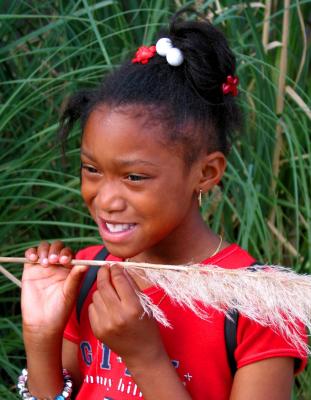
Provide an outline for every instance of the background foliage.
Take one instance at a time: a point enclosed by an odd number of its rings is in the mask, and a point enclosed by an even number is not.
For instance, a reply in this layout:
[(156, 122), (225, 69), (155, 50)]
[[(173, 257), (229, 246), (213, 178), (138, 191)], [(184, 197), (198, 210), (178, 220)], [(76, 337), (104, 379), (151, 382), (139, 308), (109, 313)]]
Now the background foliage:
[[(310, 174), (311, 169), (310, 146), (310, 40), (311, 0), (251, 2), (225, 1), (192, 1), (144, 0), (112, 1), (74, 0), (9, 1), (1, 0), (0, 5), (0, 132), (0, 255), (21, 255), (25, 249), (43, 239), (61, 239), (76, 249), (87, 244), (100, 242), (96, 228), (80, 200), (79, 187), (79, 130), (72, 137), (66, 166), (62, 161), (55, 134), (60, 109), (69, 94), (78, 88), (97, 85), (105, 73), (135, 51), (140, 44), (152, 44), (155, 32), (166, 23), (174, 11), (185, 5), (194, 5), (226, 34), (236, 52), (239, 62), (238, 73), (241, 83), (241, 104), (247, 115), (244, 134), (237, 138), (232, 150), (222, 192), (216, 189), (204, 202), (203, 214), (215, 231), (222, 232), (228, 241), (237, 241), (260, 260), (292, 266), (298, 271), (311, 273)], [(0, 327), (1, 331), (0, 354), (1, 376), (0, 399), (16, 399), (13, 388), (18, 373), (25, 362), (22, 344), (19, 299), (19, 289), (5, 277), (0, 275)], [(299, 377), (293, 399), (311, 399), (311, 368)], [(16, 277), (21, 277), (21, 265), (7, 267)]]

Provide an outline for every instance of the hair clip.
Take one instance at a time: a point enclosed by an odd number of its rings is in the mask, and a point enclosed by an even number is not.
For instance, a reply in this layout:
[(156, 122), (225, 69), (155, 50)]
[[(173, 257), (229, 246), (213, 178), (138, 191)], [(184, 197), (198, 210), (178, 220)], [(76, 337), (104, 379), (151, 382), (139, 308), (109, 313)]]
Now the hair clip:
[(140, 46), (136, 52), (135, 56), (132, 60), (132, 63), (137, 63), (146, 64), (148, 63), (150, 58), (154, 57), (154, 56), (156, 52), (156, 46), (152, 45), (152, 46)]
[(182, 64), (184, 60), (183, 54), (180, 49), (173, 47), (171, 39), (167, 38), (162, 38), (157, 41), (156, 46), (140, 46), (136, 52), (135, 56), (132, 60), (132, 63), (136, 63), (147, 64), (149, 61), (149, 59), (154, 57), (155, 53), (165, 57), (169, 65), (174, 66), (178, 66)]
[(173, 47), (173, 45), (171, 39), (167, 38), (162, 38), (157, 41), (155, 48), (156, 46), (156, 52), (161, 56), (166, 57), (166, 59), (169, 65), (174, 66), (179, 66), (183, 63), (184, 59), (183, 55), (180, 49)]
[(233, 96), (237, 96), (238, 95), (238, 91), (237, 86), (239, 84), (239, 80), (237, 76), (228, 75), (226, 79), (226, 82), (222, 84), (222, 88), (223, 94), (233, 93), (232, 94)]

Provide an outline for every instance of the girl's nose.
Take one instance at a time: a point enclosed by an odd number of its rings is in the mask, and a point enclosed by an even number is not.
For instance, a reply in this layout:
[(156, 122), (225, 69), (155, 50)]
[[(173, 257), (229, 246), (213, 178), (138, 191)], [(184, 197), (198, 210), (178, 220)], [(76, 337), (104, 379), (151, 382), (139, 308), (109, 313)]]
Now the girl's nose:
[(126, 202), (124, 198), (121, 193), (120, 189), (116, 186), (112, 185), (103, 185), (100, 189), (96, 196), (95, 201), (96, 208), (100, 211), (110, 213), (115, 212), (119, 212), (124, 210), (126, 206)]

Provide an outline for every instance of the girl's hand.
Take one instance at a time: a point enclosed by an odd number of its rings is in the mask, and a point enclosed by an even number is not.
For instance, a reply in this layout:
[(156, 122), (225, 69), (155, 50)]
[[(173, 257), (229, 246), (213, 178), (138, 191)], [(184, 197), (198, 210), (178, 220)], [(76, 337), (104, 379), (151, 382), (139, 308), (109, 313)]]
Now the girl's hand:
[(105, 267), (100, 268), (97, 278), (97, 290), (93, 295), (93, 300), (89, 307), (89, 317), (92, 329), (94, 334), (97, 339), (104, 343), (116, 353), (121, 356), (128, 367), (143, 363), (143, 364), (156, 361), (167, 356), (155, 320), (146, 315), (135, 292), (138, 288), (130, 275), (116, 264), (109, 268)]
[(22, 279), (22, 296), (21, 301), (24, 333), (38, 334), (43, 336), (47, 334), (62, 334), (75, 300), (82, 274), (87, 268), (86, 266), (79, 266), (71, 267), (70, 263), (73, 255), (71, 250), (65, 247), (61, 241), (56, 241), (51, 244), (43, 241), (38, 248), (30, 248), (25, 253), (25, 257), (34, 262), (39, 260), (41, 264), (25, 264)]

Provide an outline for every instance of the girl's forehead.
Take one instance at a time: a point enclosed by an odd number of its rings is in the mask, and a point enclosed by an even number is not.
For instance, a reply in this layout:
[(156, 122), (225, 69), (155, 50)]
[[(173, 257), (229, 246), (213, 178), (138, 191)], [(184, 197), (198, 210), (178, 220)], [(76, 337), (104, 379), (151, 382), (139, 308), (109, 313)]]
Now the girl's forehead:
[(160, 123), (156, 123), (152, 124), (148, 119), (148, 115), (143, 113), (136, 109), (130, 110), (128, 109), (110, 108), (106, 106), (102, 106), (92, 111), (85, 125), (82, 140), (82, 149), (81, 153), (87, 155), (92, 155), (92, 158), (118, 159), (122, 158), (133, 159), (139, 158), (157, 164), (166, 163), (177, 162), (179, 166), (183, 161), (176, 146), (169, 146), (167, 138), (165, 134), (165, 130)]
[(132, 106), (112, 108), (108, 106), (102, 105), (91, 112), (85, 125), (83, 135), (83, 144), (98, 142), (106, 142), (107, 145), (120, 140), (127, 143), (127, 145), (132, 144), (139, 147), (143, 146), (147, 143), (151, 143), (157, 147), (163, 147), (163, 150), (167, 148), (167, 143), (166, 130), (163, 124), (153, 118), (151, 120), (147, 109)]

